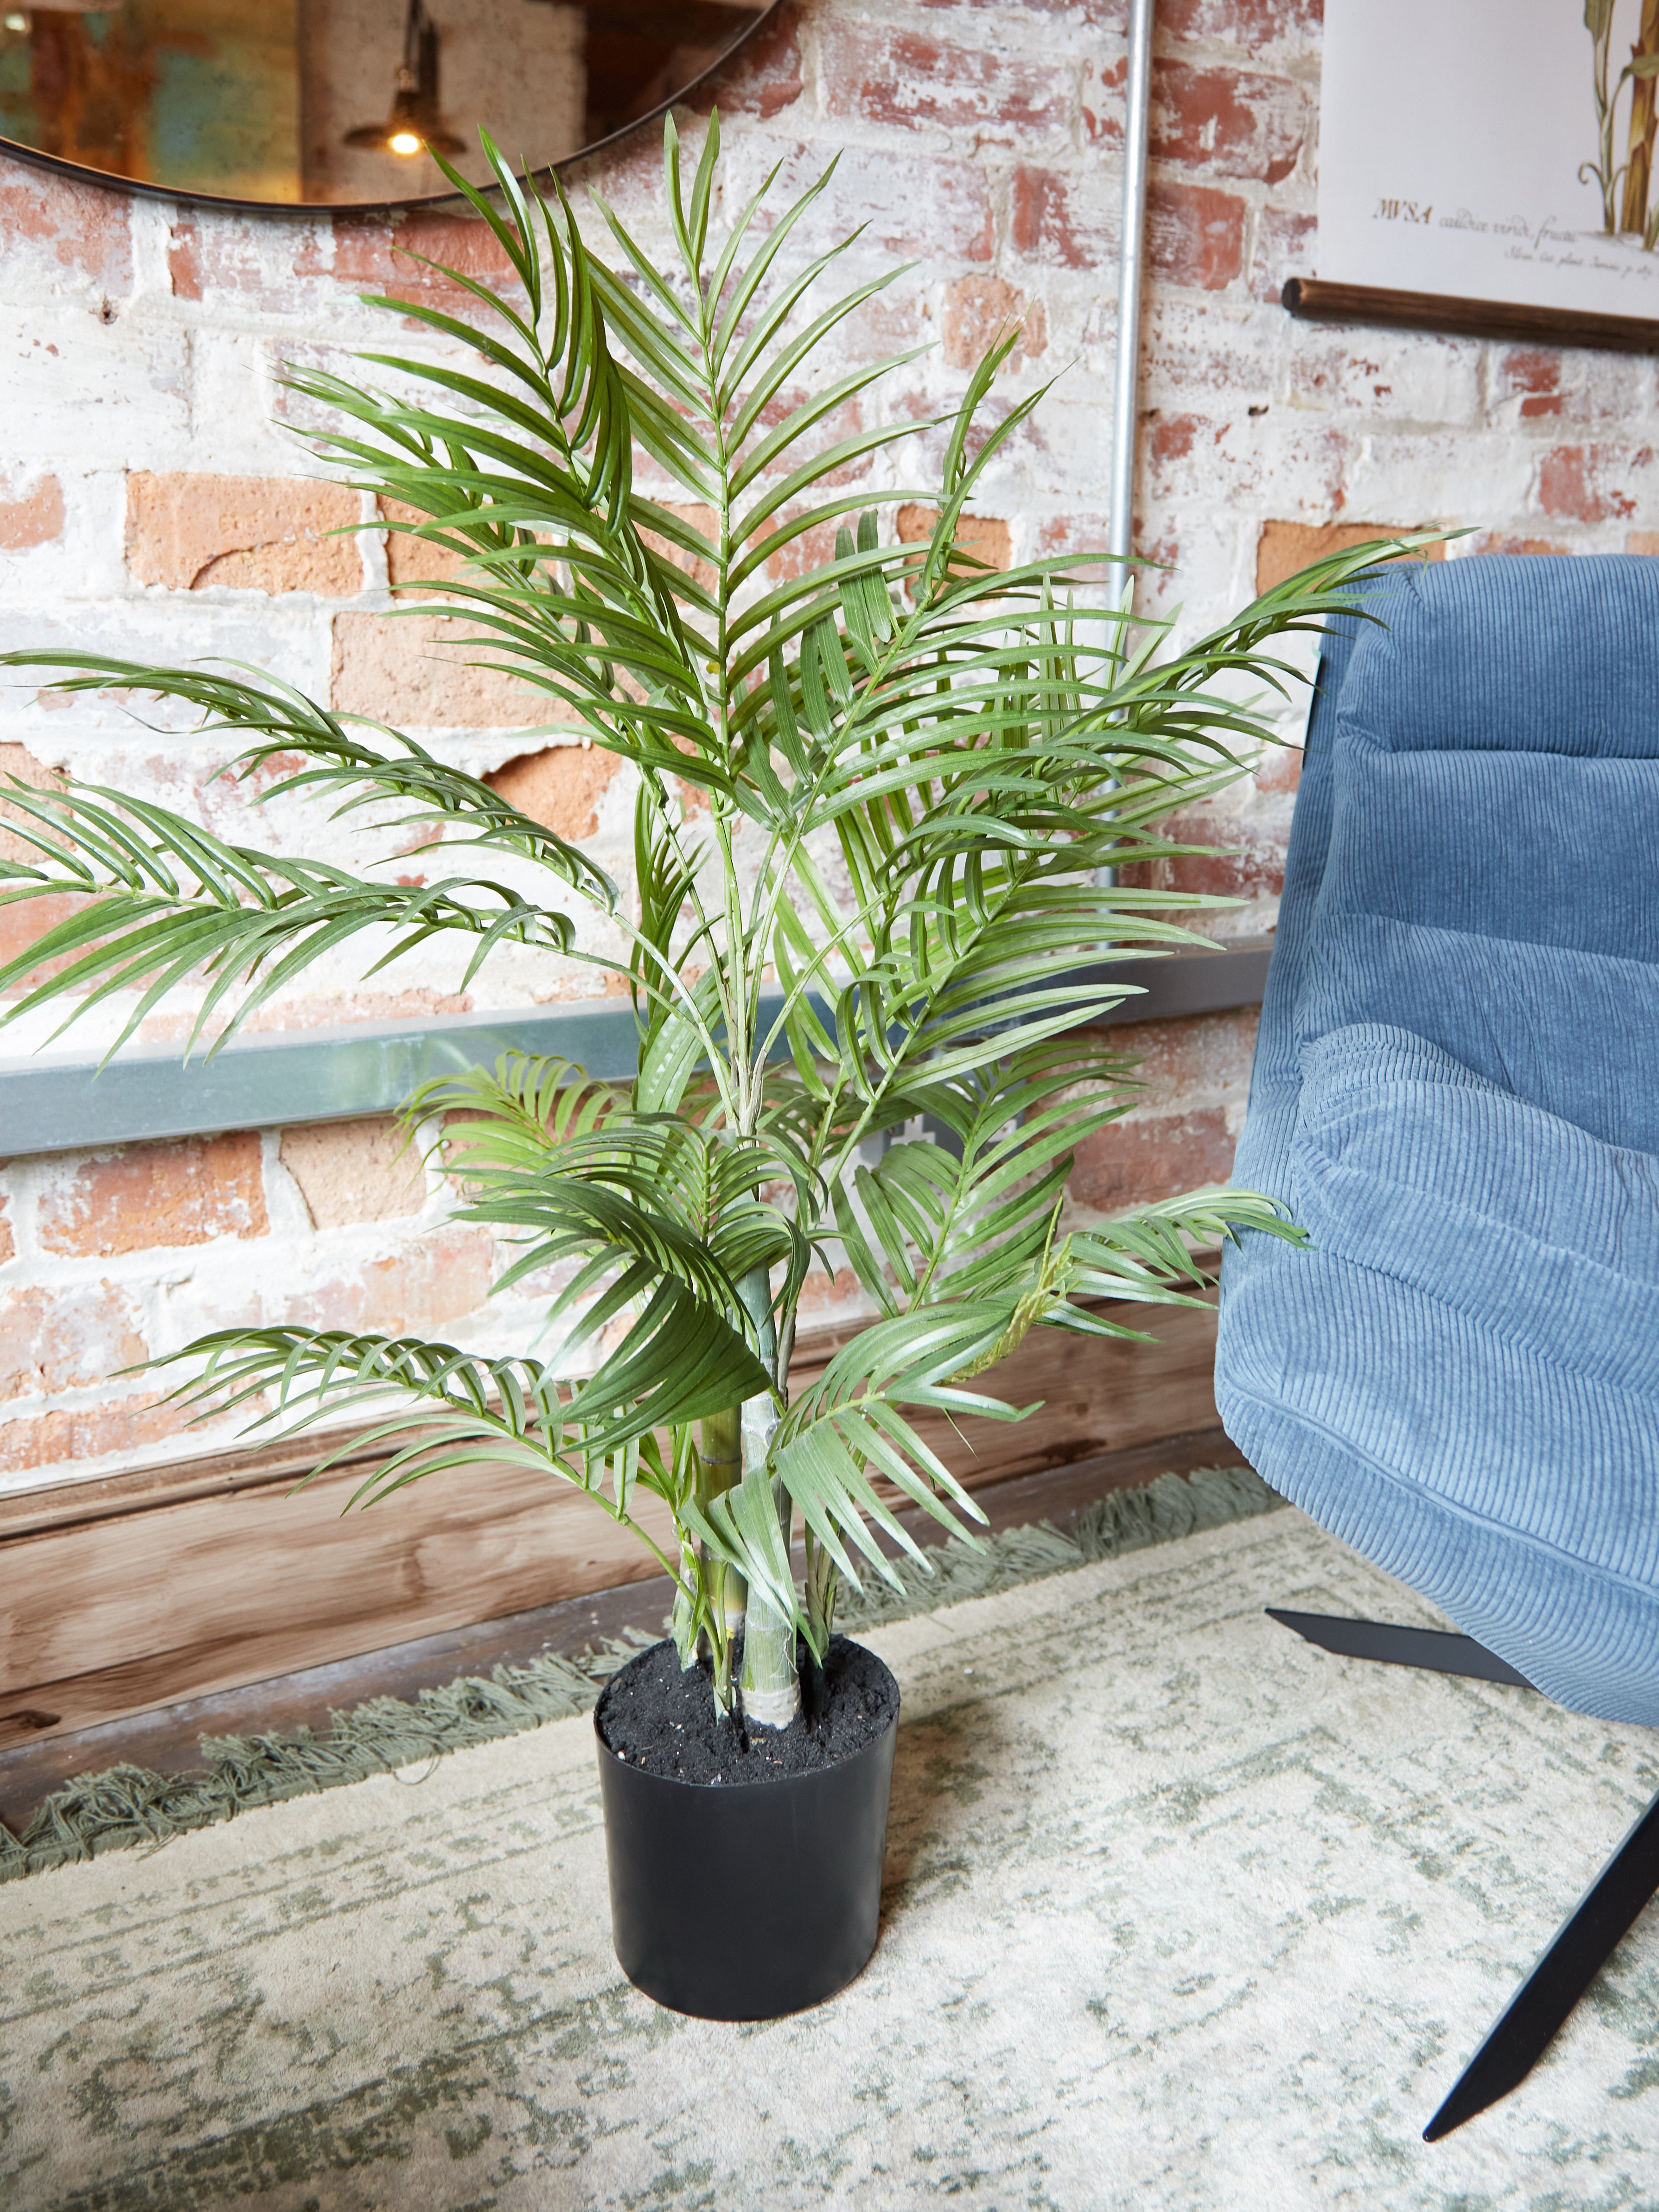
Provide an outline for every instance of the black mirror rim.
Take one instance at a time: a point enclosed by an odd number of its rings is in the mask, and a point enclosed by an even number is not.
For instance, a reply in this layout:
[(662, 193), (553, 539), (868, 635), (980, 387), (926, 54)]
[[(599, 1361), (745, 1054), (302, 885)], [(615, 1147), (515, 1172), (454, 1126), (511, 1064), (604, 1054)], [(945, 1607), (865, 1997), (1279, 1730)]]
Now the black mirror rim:
[[(65, 160), (0, 134), (0, 153), (69, 179), (119, 193), (235, 213), (312, 220), (319, 216), (379, 215), (421, 209), (461, 208), (466, 204), (453, 191), (362, 202), (296, 202), (240, 198), (126, 178), (116, 173)], [(768, 0), (755, 11), (754, 20), (708, 67), (648, 112), (615, 131), (553, 161), (535, 164), (522, 175), (539, 175), (568, 172), (607, 153), (690, 99), (728, 68), (784, 4), (784, 0)]]

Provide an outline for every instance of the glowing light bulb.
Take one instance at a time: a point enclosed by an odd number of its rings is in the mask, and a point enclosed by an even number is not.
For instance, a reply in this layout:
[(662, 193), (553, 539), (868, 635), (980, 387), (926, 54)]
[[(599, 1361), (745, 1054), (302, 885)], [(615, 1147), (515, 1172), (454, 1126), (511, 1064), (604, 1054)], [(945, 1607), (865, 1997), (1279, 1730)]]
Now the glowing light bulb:
[(399, 131), (392, 135), (389, 141), (389, 148), (393, 154), (402, 156), (412, 156), (421, 151), (422, 143), (419, 137), (406, 131)]

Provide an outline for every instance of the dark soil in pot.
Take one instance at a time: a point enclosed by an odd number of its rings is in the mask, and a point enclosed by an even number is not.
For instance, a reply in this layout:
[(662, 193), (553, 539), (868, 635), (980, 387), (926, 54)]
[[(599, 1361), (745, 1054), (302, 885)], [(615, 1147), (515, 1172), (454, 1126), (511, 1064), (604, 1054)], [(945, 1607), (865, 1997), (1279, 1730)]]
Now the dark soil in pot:
[(891, 1674), (874, 1655), (845, 1638), (835, 1637), (829, 1646), (821, 1680), (805, 1685), (810, 1710), (800, 1723), (781, 1731), (759, 1727), (746, 1733), (734, 1718), (718, 1713), (706, 1664), (683, 1669), (672, 1640), (652, 1646), (617, 1674), (604, 1693), (595, 1718), (603, 1743), (641, 1771), (684, 1782), (714, 1785), (754, 1783), (836, 1765), (883, 1735), (896, 1713), (899, 1694)]

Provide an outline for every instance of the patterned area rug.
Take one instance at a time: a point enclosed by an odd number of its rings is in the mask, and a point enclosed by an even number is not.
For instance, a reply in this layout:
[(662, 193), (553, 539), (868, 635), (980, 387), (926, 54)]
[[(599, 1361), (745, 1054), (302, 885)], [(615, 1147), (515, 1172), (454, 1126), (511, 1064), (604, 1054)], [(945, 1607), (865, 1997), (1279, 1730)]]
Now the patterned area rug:
[(1659, 1781), (1654, 1737), (1570, 1716), (1529, 1692), (1328, 1657), (1264, 1619), (1267, 1602), (1434, 1623), (1426, 1608), (1285, 1510), (874, 1630), (904, 1689), (881, 1943), (862, 1980), (821, 2011), (766, 2027), (720, 2027), (664, 2014), (623, 1982), (611, 1951), (590, 1722), (575, 1718), (0, 1887), (0, 2204), (27, 2212), (205, 2212), (252, 2198), (278, 2212), (542, 2212), (953, 2205), (981, 2212), (1285, 2212), (1365, 2206), (1456, 2212), (1659, 2207), (1659, 1911), (1640, 1923), (1546, 2062), (1515, 2096), (1433, 2148), (1419, 2130), (1535, 1954)]

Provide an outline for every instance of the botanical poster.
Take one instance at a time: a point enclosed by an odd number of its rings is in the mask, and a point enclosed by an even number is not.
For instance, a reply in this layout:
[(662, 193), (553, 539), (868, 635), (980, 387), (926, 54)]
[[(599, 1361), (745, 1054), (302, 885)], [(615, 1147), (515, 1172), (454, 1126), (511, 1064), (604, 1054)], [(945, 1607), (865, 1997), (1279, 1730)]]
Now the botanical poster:
[(1326, 0), (1316, 276), (1328, 281), (1562, 308), (1659, 318), (1659, 179), (1656, 179), (1656, 125), (1659, 120), (1659, 0)]

